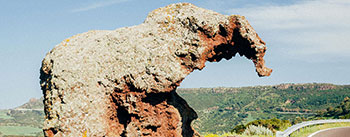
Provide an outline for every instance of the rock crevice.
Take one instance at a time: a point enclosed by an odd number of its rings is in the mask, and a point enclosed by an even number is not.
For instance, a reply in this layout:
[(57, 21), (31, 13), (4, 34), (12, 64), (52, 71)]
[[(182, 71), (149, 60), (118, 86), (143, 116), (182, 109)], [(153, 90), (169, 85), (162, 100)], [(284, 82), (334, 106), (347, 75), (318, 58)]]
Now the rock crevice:
[(253, 61), (259, 76), (269, 76), (272, 70), (265, 67), (263, 57), (266, 50), (265, 44), (243, 16), (235, 15), (227, 16), (208, 10), (200, 8), (188, 3), (178, 3), (157, 9), (149, 13), (144, 23), (136, 26), (121, 28), (109, 31), (107, 30), (91, 31), (73, 36), (63, 41), (47, 54), (42, 63), (40, 82), (43, 91), (46, 117), (44, 128), (45, 136), (80, 136), (84, 135), (91, 136), (200, 136), (190, 125), (192, 121), (198, 116), (191, 107), (175, 91), (183, 79), (190, 73), (196, 69), (203, 70), (206, 61), (215, 62), (225, 59), (230, 59), (237, 54), (244, 56)]

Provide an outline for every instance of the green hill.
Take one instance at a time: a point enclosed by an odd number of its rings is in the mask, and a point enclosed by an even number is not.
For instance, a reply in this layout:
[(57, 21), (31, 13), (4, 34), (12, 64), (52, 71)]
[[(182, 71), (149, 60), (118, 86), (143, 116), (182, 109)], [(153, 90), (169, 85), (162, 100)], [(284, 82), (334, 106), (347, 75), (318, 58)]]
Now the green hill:
[(38, 99), (30, 99), (30, 101), (20, 106), (13, 109), (1, 110), (0, 111), (0, 135), (3, 136), (10, 136), (8, 135), (17, 136), (43, 136), (42, 130), (41, 130), (43, 122), (44, 122), (44, 116), (42, 98)]
[[(235, 88), (217, 87), (219, 88), (198, 88), (186, 89), (180, 88), (176, 90), (188, 103), (192, 107), (196, 110), (199, 118), (193, 122), (193, 127), (201, 133), (205, 133), (230, 132), (236, 125), (247, 124), (252, 121), (260, 119), (268, 119), (275, 118), (293, 121), (300, 118), (320, 115), (320, 112), (326, 116), (331, 116), (326, 109), (332, 106), (336, 106), (343, 101), (345, 97), (350, 97), (350, 85), (317, 84), (313, 83), (311, 84), (284, 84), (272, 86), (262, 86)], [(0, 110), (0, 134), (9, 135), (42, 135), (41, 129), (44, 118), (42, 99), (32, 100), (27, 103), (14, 109), (4, 110)], [(340, 106), (333, 109), (339, 111)], [(338, 115), (336, 118), (345, 115)], [(345, 102), (343, 106), (349, 104)], [(338, 114), (344, 114), (342, 108), (342, 113)]]
[(310, 84), (284, 84), (272, 86), (260, 86), (236, 88), (223, 88), (225, 87), (216, 88), (178, 89), (177, 92), (187, 101), (189, 105), (195, 109), (199, 117), (192, 125), (201, 133), (209, 132), (214, 133), (224, 131), (230, 131), (235, 125), (246, 124), (251, 121), (259, 119), (268, 119), (275, 118), (292, 121), (297, 117), (307, 117), (316, 115), (316, 112), (323, 110), (331, 106), (336, 106), (346, 97), (350, 97), (350, 85), (317, 84), (314, 83)]
[(334, 107), (331, 106), (329, 107), (325, 110), (318, 111), (318, 113), (317, 117), (322, 117), (336, 119), (350, 119), (350, 98), (348, 97), (346, 97), (338, 106)]
[(39, 99), (32, 98), (29, 100), (30, 101), (20, 106), (15, 108), (16, 109), (29, 109), (40, 110), (38, 109), (42, 110), (44, 108), (43, 105), (43, 97), (42, 97)]

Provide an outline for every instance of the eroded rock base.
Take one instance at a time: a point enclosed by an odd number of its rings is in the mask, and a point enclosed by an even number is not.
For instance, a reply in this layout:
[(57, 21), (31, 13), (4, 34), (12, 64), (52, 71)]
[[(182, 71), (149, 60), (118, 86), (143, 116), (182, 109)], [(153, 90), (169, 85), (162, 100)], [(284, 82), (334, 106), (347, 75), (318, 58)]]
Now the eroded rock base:
[(192, 128), (190, 125), (192, 120), (196, 119), (197, 115), (195, 111), (189, 107), (186, 101), (177, 94), (174, 89), (174, 91), (162, 93), (131, 92), (120, 92), (116, 91), (111, 95), (110, 100), (111, 103), (109, 109), (109, 127), (108, 136), (165, 136), (169, 137), (174, 136), (182, 136), (186, 137), (199, 136)]

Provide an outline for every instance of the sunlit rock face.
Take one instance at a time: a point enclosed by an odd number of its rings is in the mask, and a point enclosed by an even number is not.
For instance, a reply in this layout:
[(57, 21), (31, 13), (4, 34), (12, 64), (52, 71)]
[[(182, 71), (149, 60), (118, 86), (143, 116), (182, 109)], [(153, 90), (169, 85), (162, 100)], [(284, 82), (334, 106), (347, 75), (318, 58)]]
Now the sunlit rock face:
[(73, 36), (64, 40), (48, 53), (42, 62), (40, 81), (43, 92), (46, 118), (43, 130), (46, 136), (136, 136), (200, 136), (189, 124), (198, 117), (194, 111), (175, 91), (183, 79), (195, 69), (203, 69), (206, 61), (219, 61), (223, 58), (229, 59), (238, 54), (252, 60), (259, 76), (269, 76), (272, 70), (265, 67), (263, 57), (266, 50), (265, 44), (243, 16), (235, 15), (227, 16), (186, 3), (178, 3), (157, 9), (149, 13), (144, 23), (136, 26), (126, 27), (113, 30), (95, 30)]

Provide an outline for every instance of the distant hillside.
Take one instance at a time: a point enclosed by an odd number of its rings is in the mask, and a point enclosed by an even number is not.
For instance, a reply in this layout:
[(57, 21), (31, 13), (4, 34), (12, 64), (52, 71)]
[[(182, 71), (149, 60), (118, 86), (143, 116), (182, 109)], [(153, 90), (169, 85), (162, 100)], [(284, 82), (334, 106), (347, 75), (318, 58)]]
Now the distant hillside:
[(20, 106), (15, 108), (16, 109), (36, 109), (34, 110), (38, 109), (43, 110), (44, 106), (43, 108), (43, 97), (39, 98), (41, 99), (32, 98), (29, 100), (30, 101)]
[(193, 124), (196, 129), (201, 133), (208, 132), (214, 133), (224, 131), (230, 131), (235, 125), (244, 124), (257, 119), (265, 119), (276, 118), (293, 121), (297, 117), (307, 117), (315, 115), (317, 111), (324, 110), (329, 107), (338, 105), (345, 97), (350, 97), (350, 85), (317, 84), (313, 83), (311, 84), (283, 84), (272, 86), (260, 86), (236, 88), (226, 88), (222, 87), (216, 88), (205, 88), (183, 89), (178, 89), (177, 92), (187, 101), (189, 105), (195, 109), (199, 117)]
[[(316, 112), (324, 112), (325, 115), (328, 107), (336, 106), (347, 97), (350, 97), (350, 85), (317, 84), (313, 83), (311, 84), (283, 84), (272, 86), (262, 86), (235, 88), (227, 88), (223, 87), (213, 88), (199, 88), (185, 89), (181, 88), (176, 91), (187, 101), (189, 105), (195, 109), (199, 117), (193, 124), (194, 128), (201, 133), (209, 132), (212, 133), (225, 131), (228, 132), (236, 125), (241, 124), (246, 124), (251, 121), (259, 119), (265, 119), (276, 118), (293, 121), (297, 117), (307, 117), (316, 115)], [(31, 99), (29, 102), (14, 109), (4, 110), (0, 110), (0, 134), (11, 135), (42, 135), (41, 129), (44, 118), (43, 106), (42, 99)], [(333, 108), (337, 109), (338, 107)]]
[(42, 130), (41, 130), (44, 120), (43, 104), (42, 102), (43, 98), (39, 98), (41, 99), (31, 99), (26, 103), (20, 106), (13, 109), (1, 110), (0, 111), (0, 136), (5, 136), (5, 137), (9, 135), (16, 136), (43, 136)]
[(339, 105), (334, 107), (332, 106), (329, 107), (325, 110), (318, 111), (318, 117), (323, 117), (335, 119), (341, 118), (339, 119), (350, 119), (350, 98), (348, 97), (346, 97)]

